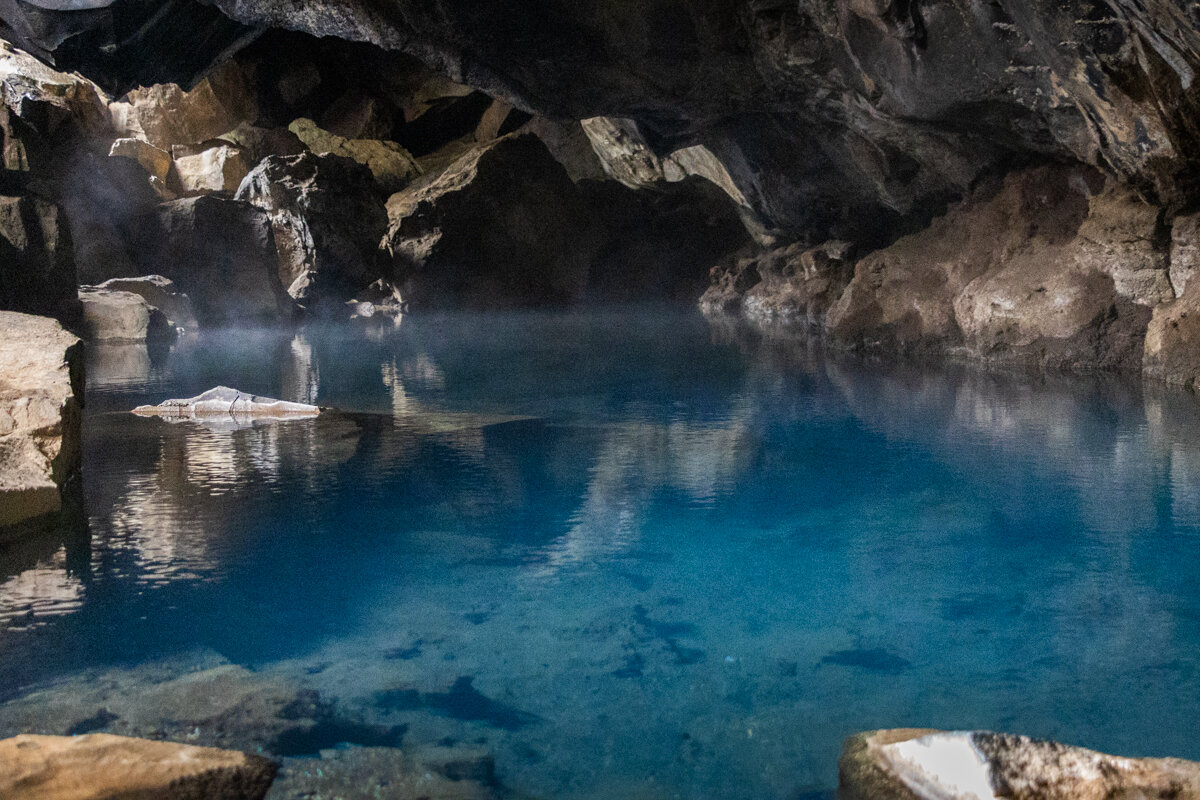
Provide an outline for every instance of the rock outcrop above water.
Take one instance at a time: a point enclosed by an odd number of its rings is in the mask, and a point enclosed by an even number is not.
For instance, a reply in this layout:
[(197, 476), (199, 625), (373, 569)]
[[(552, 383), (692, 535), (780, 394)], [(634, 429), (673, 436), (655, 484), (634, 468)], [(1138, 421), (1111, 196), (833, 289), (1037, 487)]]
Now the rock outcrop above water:
[(109, 800), (113, 798), (154, 798), (158, 800), (188, 800), (201, 797), (229, 800), (262, 800), (274, 779), (276, 766), (266, 758), (239, 752), (100, 734), (72, 737), (24, 735), (0, 741), (0, 795), (9, 800)]
[(220, 386), (189, 399), (170, 399), (153, 406), (138, 406), (131, 412), (141, 416), (157, 416), (169, 419), (245, 418), (258, 419), (285, 419), (317, 416), (321, 409), (312, 405), (262, 397), (227, 387)]
[(1171, 759), (1141, 759), (1112, 756), (1081, 748), (1014, 735), (985, 732), (944, 732), (916, 729), (899, 729), (862, 733), (847, 739), (839, 765), (839, 799), (846, 800), (1032, 800), (1085, 800), (1120, 797), (1131, 797), (1188, 800), (1200, 797), (1200, 763)]
[(405, 299), (416, 308), (439, 306), (497, 307), (571, 303), (582, 298), (586, 291), (590, 265), (600, 246), (603, 231), (593, 222), (588, 206), (563, 168), (535, 135), (512, 135), (470, 151), (431, 182), (419, 183), (387, 200), (390, 225), (386, 237)]
[(171, 279), (191, 298), (197, 318), (205, 325), (217, 325), (228, 322), (275, 321), (289, 317), (291, 302), (279, 279), (275, 240), (270, 219), (265, 212), (249, 203), (209, 195), (164, 203), (158, 209), (158, 220), (162, 228), (162, 240), (156, 261), (163, 275)]
[(160, 275), (149, 275), (140, 277), (114, 278), (94, 286), (81, 286), (81, 290), (128, 292), (140, 296), (147, 304), (164, 314), (173, 329), (195, 329), (197, 325), (190, 298), (178, 289), (174, 282)]
[(0, 311), (0, 428), (0, 536), (9, 527), (57, 512), (62, 507), (61, 490), (79, 478), (83, 379), (82, 345), (77, 337), (65, 331), (57, 321), (42, 317)]
[(263, 160), (239, 187), (236, 198), (263, 210), (270, 217), (278, 259), (279, 277), (291, 296), (308, 307), (326, 300), (340, 302), (385, 274), (379, 247), (387, 226), (387, 210), (375, 190), (369, 169), (342, 156), (307, 153), (295, 156), (271, 156)]
[(168, 318), (139, 295), (125, 291), (84, 287), (78, 292), (83, 311), (83, 327), (89, 341), (117, 343), (143, 343), (151, 339), (161, 339), (173, 333)]

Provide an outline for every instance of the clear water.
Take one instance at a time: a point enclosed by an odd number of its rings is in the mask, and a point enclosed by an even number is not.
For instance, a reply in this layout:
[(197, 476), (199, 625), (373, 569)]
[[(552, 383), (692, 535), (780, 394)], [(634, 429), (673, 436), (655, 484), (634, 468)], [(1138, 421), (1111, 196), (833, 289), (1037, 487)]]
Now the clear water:
[[(296, 332), (231, 331), (188, 338), (154, 359), (138, 348), (98, 348), (92, 355), (85, 435), (85, 492), (92, 542), (23, 558), (0, 550), (0, 700), (85, 668), (146, 662), (203, 648), (381, 719), (411, 721), (407, 744), (428, 729), (487, 744), (508, 790), (536, 797), (807, 797), (833, 787), (841, 739), (857, 730), (902, 726), (1003, 729), (1129, 754), (1200, 757), (1200, 402), (1098, 378), (1035, 379), (833, 362), (786, 347), (728, 342), (692, 313), (643, 310), (574, 315), (482, 315), (405, 319), (401, 326), (312, 328)], [(172, 424), (123, 413), (137, 403), (195, 394), (216, 384), (340, 409), (315, 420), (239, 428)], [(399, 686), (446, 699), (419, 707), (380, 702)]]

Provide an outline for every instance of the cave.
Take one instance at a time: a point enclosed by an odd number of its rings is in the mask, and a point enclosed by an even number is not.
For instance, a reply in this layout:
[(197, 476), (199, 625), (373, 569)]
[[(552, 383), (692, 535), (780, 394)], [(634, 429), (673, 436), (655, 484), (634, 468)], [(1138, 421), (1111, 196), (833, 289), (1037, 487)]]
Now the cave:
[(1200, 489), (1200, 92), (1200, 14), (1182, 2), (1099, 0), (522, 0), (0, 0), (0, 798), (756, 797), (861, 800), (1200, 796), (1197, 743)]

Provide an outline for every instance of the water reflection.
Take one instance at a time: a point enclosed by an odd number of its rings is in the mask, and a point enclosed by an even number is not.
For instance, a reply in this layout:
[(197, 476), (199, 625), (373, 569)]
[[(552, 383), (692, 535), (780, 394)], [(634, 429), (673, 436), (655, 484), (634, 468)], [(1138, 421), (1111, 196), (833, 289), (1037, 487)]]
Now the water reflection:
[[(1199, 701), (1200, 569), (1200, 407), (1191, 396), (1098, 378), (1032, 378), (959, 369), (928, 370), (833, 360), (782, 342), (718, 339), (687, 317), (498, 316), (421, 319), (367, 338), (359, 327), (232, 333), (187, 339), (145, 377), (104, 373), (102, 360), (88, 407), (85, 472), (94, 543), (83, 560), (52, 540), (21, 561), (0, 553), (0, 689), (75, 666), (210, 647), (237, 663), (276, 666), (386, 716), (371, 697), (438, 697), (466, 684), (536, 717), (539, 723), (486, 734), (511, 754), (540, 753), (507, 767), (533, 795), (584, 796), (618, 766), (613, 785), (635, 786), (656, 774), (681, 794), (738, 794), (738, 782), (781, 797), (796, 785), (828, 785), (841, 736), (855, 729), (902, 724), (1003, 727), (1100, 746), (1195, 755), (1186, 710)], [(334, 409), (311, 420), (214, 426), (136, 418), (123, 412), (138, 403), (194, 394), (217, 383)], [(381, 724), (413, 724), (413, 737), (476, 736), (447, 722), (388, 717)], [(613, 733), (640, 726), (654, 744), (623, 745)], [(677, 757), (681, 730), (702, 744)], [(767, 763), (794, 765), (792, 773), (759, 769)]]

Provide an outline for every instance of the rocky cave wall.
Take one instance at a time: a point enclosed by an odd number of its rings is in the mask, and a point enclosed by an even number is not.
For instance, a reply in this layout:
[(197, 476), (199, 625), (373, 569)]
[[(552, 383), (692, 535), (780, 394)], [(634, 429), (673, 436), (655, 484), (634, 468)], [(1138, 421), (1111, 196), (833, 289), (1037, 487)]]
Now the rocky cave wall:
[[(398, 278), (415, 302), (464, 305), (574, 302), (590, 295), (686, 294), (698, 286), (677, 277), (705, 259), (717, 266), (701, 305), (858, 349), (971, 357), (1051, 366), (1128, 368), (1189, 385), (1200, 372), (1191, 344), (1200, 284), (1188, 291), (1200, 160), (1196, 71), (1200, 64), (1200, 15), (1185, 3), (1117, 0), (837, 0), (526, 0), (522, 2), (213, 0), (159, 4), (130, 0), (27, 4), (0, 4), (0, 15), (19, 44), (64, 68), (79, 69), (112, 93), (168, 78), (217, 93), (241, 69), (251, 85), (232, 101), (253, 106), (223, 121), (252, 126), (234, 143), (241, 151), (213, 154), (198, 130), (120, 132), (169, 152), (161, 189), (190, 157), (239, 175), (238, 156), (257, 174), (235, 194), (266, 213), (280, 254), (279, 278), (292, 302), (312, 306), (323, 294), (342, 300), (367, 277)], [(277, 133), (286, 125), (316, 157), (355, 150), (388, 201), (382, 263), (362, 231), (354, 248), (338, 238), (344, 223), (318, 217), (333, 188)], [(518, 129), (533, 133), (565, 169), (573, 188), (524, 142), (497, 136)], [(741, 244), (713, 191), (727, 196), (756, 246), (727, 259)], [(122, 104), (170, 106), (170, 91), (134, 88)], [(196, 39), (157, 61), (179, 39), (177, 22), (191, 24)], [(516, 234), (543, 219), (550, 231), (537, 242)], [(473, 257), (473, 236), (483, 242), (488, 264)], [(348, 266), (334, 254), (357, 249), (361, 256)], [(209, 197), (234, 189), (213, 179)], [(353, 218), (380, 220), (377, 209)]]

